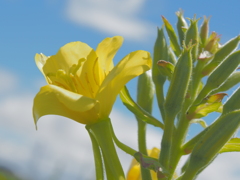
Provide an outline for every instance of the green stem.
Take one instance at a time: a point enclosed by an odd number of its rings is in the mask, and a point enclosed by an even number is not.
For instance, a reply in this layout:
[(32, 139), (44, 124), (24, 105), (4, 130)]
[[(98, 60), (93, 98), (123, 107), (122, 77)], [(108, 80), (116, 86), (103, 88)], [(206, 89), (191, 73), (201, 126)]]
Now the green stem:
[[(139, 151), (143, 154), (148, 155), (147, 153), (146, 136), (146, 130), (147, 124), (144, 122), (140, 120), (142, 119), (138, 119), (138, 143)], [(151, 176), (150, 171), (149, 169), (143, 168), (141, 165), (141, 175), (143, 180), (151, 180)]]
[(92, 134), (91, 134), (89, 129), (88, 129), (86, 125), (86, 128), (89, 134), (92, 144), (93, 151), (94, 155), (95, 166), (96, 174), (96, 180), (104, 180), (103, 165), (100, 149), (96, 140)]
[(156, 93), (157, 100), (159, 109), (162, 117), (164, 123), (165, 112), (164, 108), (165, 96), (164, 98), (163, 84), (161, 84), (155, 83)]
[(174, 123), (174, 117), (173, 117), (169, 114), (165, 114), (165, 127), (161, 143), (161, 149), (159, 157), (159, 161), (162, 166), (169, 171), (170, 155), (171, 150), (172, 142), (173, 137), (175, 128)]
[(203, 64), (202, 62), (198, 62), (196, 69), (197, 69), (195, 74), (193, 75), (193, 79), (190, 84), (188, 89), (189, 97), (185, 99), (184, 105), (181, 111), (181, 115), (177, 125), (177, 129), (174, 135), (175, 138), (173, 138), (170, 162), (170, 177), (172, 177), (182, 155), (186, 153), (183, 152), (182, 146), (185, 141), (188, 130), (190, 123), (188, 119), (186, 119), (186, 114), (188, 110), (188, 109), (196, 97), (197, 91), (198, 88), (201, 82), (201, 77), (197, 74), (199, 74)]
[(181, 180), (194, 180), (196, 178), (198, 171), (192, 170), (191, 171), (187, 171), (181, 176)]
[(99, 145), (101, 149), (104, 161), (106, 171), (108, 180), (109, 179), (120, 180), (124, 180), (125, 178), (125, 176), (120, 162), (118, 157), (113, 141), (111, 125), (109, 117), (108, 119), (105, 119), (97, 123), (91, 125), (87, 125), (87, 127), (90, 131), (90, 132), (95, 138)]
[(174, 135), (172, 146), (172, 153), (170, 159), (170, 180), (174, 174), (176, 168), (178, 164), (180, 159), (184, 153), (183, 152), (181, 148), (181, 147), (185, 140), (187, 132), (189, 126), (189, 122), (183, 115), (180, 120), (176, 131)]
[(209, 126), (202, 131), (194, 137), (187, 142), (182, 146), (182, 150), (186, 153), (184, 154), (189, 154), (192, 150), (196, 144), (203, 136), (212, 126), (211, 124), (210, 126)]

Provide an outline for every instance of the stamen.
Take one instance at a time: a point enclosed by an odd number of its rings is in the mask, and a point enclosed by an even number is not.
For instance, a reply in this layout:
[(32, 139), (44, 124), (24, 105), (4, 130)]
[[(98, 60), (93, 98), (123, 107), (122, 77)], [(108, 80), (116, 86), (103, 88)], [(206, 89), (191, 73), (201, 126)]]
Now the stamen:
[(76, 73), (82, 65), (83, 62), (87, 60), (84, 58), (82, 58), (78, 60), (78, 64), (76, 64), (72, 65), (72, 66), (69, 71), (69, 75), (71, 72), (74, 76)]
[(73, 73), (72, 75), (71, 73), (69, 76), (69, 84), (72, 90), (72, 91), (77, 93), (78, 92), (76, 84), (75, 84), (73, 79), (74, 77)]

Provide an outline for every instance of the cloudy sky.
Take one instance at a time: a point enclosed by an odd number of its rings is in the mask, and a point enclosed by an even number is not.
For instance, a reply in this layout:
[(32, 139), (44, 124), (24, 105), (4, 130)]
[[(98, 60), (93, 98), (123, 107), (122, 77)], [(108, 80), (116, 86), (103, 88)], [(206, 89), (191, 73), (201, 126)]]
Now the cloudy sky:
[[(69, 179), (73, 180), (78, 179), (89, 180), (94, 179), (94, 170), (90, 139), (83, 125), (62, 117), (52, 116), (43, 117), (39, 122), (37, 132), (35, 129), (31, 112), (33, 99), (39, 88), (45, 84), (44, 79), (34, 63), (34, 55), (41, 52), (47, 55), (54, 55), (60, 47), (71, 41), (82, 41), (95, 48), (102, 39), (116, 35), (124, 36), (125, 41), (115, 59), (115, 63), (132, 51), (140, 49), (151, 51), (156, 37), (156, 27), (162, 25), (160, 15), (164, 15), (173, 24), (177, 23), (175, 13), (179, 8), (183, 8), (186, 17), (191, 17), (195, 14), (199, 17), (206, 15), (212, 17), (210, 30), (220, 33), (223, 44), (229, 39), (238, 35), (240, 31), (239, 15), (240, 2), (231, 0), (227, 1), (210, 1), (204, 0), (198, 1), (148, 0), (45, 0), (40, 1), (26, 0), (0, 0), (0, 7), (0, 136), (0, 165), (9, 169), (28, 180)], [(229, 179), (234, 180), (240, 179), (240, 153), (227, 153), (219, 156), (209, 168), (203, 172), (199, 179), (204, 180), (216, 179), (221, 180)], [(116, 133), (119, 139), (132, 147), (137, 149), (136, 136), (136, 123), (134, 118), (122, 105), (118, 99), (111, 116)], [(149, 126), (148, 131), (148, 143), (149, 149), (159, 144), (161, 137), (161, 130)], [(131, 158), (123, 152), (119, 151), (125, 172), (127, 171)], [(134, 94), (136, 81), (131, 81), (128, 86)], [(189, 133), (189, 137), (196, 133), (194, 129)]]

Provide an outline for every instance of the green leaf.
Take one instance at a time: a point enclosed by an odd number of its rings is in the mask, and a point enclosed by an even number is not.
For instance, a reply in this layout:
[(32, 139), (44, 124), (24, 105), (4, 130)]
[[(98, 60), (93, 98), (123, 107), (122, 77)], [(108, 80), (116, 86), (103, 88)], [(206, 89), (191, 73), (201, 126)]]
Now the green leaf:
[(219, 152), (219, 153), (230, 152), (240, 152), (240, 138), (233, 138), (229, 140)]
[(188, 167), (187, 167), (186, 171), (182, 177), (182, 179), (190, 179), (189, 176), (192, 179), (200, 172), (210, 164), (219, 153), (219, 152), (229, 140), (231, 138), (238, 128), (240, 124), (240, 110), (236, 110), (238, 111), (233, 111), (224, 115), (219, 117), (204, 134), (201, 139), (197, 142), (190, 156), (189, 163)]
[(219, 87), (212, 92), (210, 93), (213, 94), (220, 92), (223, 92), (228, 90), (239, 83), (240, 83), (240, 71), (235, 71), (235, 72), (231, 74), (227, 80)]
[(133, 113), (143, 121), (147, 123), (155, 126), (164, 129), (164, 125), (158, 120), (155, 118), (150, 114), (143, 109), (135, 102), (134, 102), (129, 93), (126, 87), (126, 86), (121, 90), (120, 95), (120, 97), (124, 105)]
[(192, 106), (188, 112), (187, 117), (189, 120), (196, 119), (207, 116), (209, 113), (214, 112), (221, 112), (222, 108), (223, 105), (221, 101), (222, 101), (223, 97), (227, 95), (226, 93), (219, 93), (212, 95), (205, 98), (203, 100), (200, 104), (196, 106)]

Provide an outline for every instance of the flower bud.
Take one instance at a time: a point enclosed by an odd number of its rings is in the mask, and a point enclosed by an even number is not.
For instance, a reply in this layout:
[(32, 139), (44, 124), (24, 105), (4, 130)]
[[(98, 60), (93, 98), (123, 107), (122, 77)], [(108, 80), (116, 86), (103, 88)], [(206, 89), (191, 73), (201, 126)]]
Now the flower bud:
[(138, 77), (138, 81), (137, 96), (137, 102), (143, 109), (149, 113), (151, 113), (152, 109), (153, 99), (155, 91), (154, 85), (152, 81), (152, 77), (151, 70), (148, 71), (142, 74)]
[(202, 47), (204, 47), (206, 43), (208, 37), (209, 29), (209, 23), (210, 17), (208, 18), (205, 16), (204, 15), (204, 20), (202, 25), (200, 29), (200, 36)]
[(178, 43), (178, 39), (173, 27), (172, 26), (167, 19), (163, 16), (162, 15), (162, 19), (165, 25), (166, 30), (168, 34), (170, 42), (170, 45), (177, 57), (178, 56), (181, 54), (181, 49)]
[(192, 18), (194, 19), (189, 19), (190, 21), (190, 26), (187, 31), (186, 34), (185, 40), (185, 44), (188, 45), (190, 43), (194, 45), (194, 47), (192, 49), (192, 55), (193, 63), (196, 59), (197, 61), (198, 51), (199, 38), (198, 35), (198, 21), (200, 20), (195, 18), (197, 17)]
[(240, 50), (238, 51), (237, 51), (232, 54), (221, 64), (213, 71), (207, 80), (206, 84), (201, 91), (198, 96), (196, 100), (195, 99), (195, 104), (197, 104), (201, 102), (203, 98), (204, 98), (213, 90), (217, 88), (223, 83), (224, 83), (229, 76), (233, 73), (238, 66), (240, 62)]
[(203, 76), (209, 75), (218, 65), (224, 61), (227, 56), (237, 48), (240, 38), (240, 36), (237, 36), (229, 41), (218, 50), (215, 55), (211, 62), (203, 68), (202, 73)]
[(205, 44), (204, 48), (207, 52), (208, 51), (213, 54), (214, 53), (219, 49), (220, 34), (219, 36), (216, 32), (212, 32), (209, 38), (208, 38), (206, 43)]
[(176, 12), (176, 14), (178, 18), (177, 24), (177, 28), (178, 32), (179, 40), (180, 45), (182, 45), (185, 37), (185, 33), (188, 27), (188, 25), (184, 17), (183, 16), (183, 12), (182, 10), (178, 10), (180, 11)]
[(168, 47), (165, 36), (164, 37), (163, 27), (159, 29), (158, 28), (158, 33), (156, 41), (154, 47), (153, 65), (152, 70), (152, 75), (153, 81), (155, 85), (157, 100), (158, 104), (161, 114), (162, 117), (164, 117), (164, 110), (163, 105), (165, 100), (163, 92), (163, 86), (166, 80), (166, 77), (162, 75), (161, 74), (158, 68), (157, 62), (161, 59), (167, 60), (168, 58)]
[(176, 115), (180, 110), (185, 99), (186, 94), (190, 80), (190, 78), (192, 70), (191, 48), (184, 47), (183, 53), (181, 55), (178, 60), (174, 70), (168, 92), (166, 97), (165, 106), (165, 110), (168, 115), (174, 118)]

